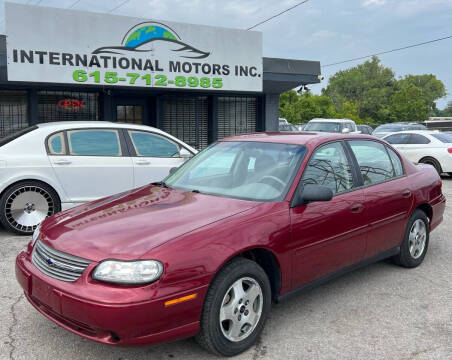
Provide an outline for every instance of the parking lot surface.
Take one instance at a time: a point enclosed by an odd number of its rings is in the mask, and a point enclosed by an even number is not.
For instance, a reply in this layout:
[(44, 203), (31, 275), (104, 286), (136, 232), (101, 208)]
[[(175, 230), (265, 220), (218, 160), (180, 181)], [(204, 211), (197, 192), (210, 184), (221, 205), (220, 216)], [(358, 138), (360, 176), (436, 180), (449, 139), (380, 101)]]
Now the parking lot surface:
[[(439, 359), (452, 360), (452, 178), (443, 177), (443, 190), (449, 202), (447, 207), (443, 224), (431, 234), (429, 251), (422, 265), (415, 269), (409, 270), (398, 267), (387, 261), (378, 263), (353, 272), (307, 292), (294, 296), (282, 304), (274, 305), (262, 337), (255, 347), (235, 358), (244, 359), (396, 359), (402, 360)], [(215, 358), (202, 350), (192, 339), (152, 347), (128, 348), (118, 348), (95, 343), (81, 338), (59, 327), (39, 314), (24, 298), (14, 276), (14, 258), (30, 239), (27, 237), (14, 236), (0, 229), (1, 312), (0, 333), (0, 359), (122, 359), (208, 359)]]

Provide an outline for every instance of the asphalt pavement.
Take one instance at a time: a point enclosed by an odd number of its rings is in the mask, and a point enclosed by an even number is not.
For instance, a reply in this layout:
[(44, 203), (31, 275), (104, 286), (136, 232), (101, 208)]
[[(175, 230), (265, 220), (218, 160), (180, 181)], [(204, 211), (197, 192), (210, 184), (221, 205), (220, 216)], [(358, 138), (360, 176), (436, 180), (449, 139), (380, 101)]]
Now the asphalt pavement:
[[(449, 200), (444, 221), (431, 235), (429, 251), (422, 266), (409, 270), (398, 267), (387, 261), (381, 262), (353, 272), (319, 287), (293, 297), (281, 304), (274, 305), (262, 337), (258, 344), (235, 359), (388, 359), (411, 360), (452, 359), (452, 178), (443, 177), (443, 190)], [(191, 339), (161, 345), (136, 348), (120, 348), (103, 345), (81, 338), (59, 327), (39, 314), (25, 299), (14, 275), (14, 260), (17, 254), (29, 241), (29, 237), (14, 236), (0, 229), (0, 295), (0, 359), (74, 359), (83, 360), (170, 359), (199, 360), (216, 358), (205, 352)]]

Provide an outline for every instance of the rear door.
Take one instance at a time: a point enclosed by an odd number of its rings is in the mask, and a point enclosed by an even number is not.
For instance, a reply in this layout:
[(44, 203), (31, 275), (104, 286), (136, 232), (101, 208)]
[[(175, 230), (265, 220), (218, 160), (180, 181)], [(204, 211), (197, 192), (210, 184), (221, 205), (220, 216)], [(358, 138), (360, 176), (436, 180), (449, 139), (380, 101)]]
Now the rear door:
[(412, 202), (412, 197), (407, 179), (403, 172), (402, 163), (399, 157), (392, 149), (380, 142), (371, 140), (350, 140), (348, 143), (355, 157), (360, 170), (364, 192), (364, 205), (367, 210), (367, 214), (369, 225), (369, 232), (365, 257), (369, 258), (400, 245), (404, 232)]
[(93, 200), (133, 188), (133, 164), (119, 130), (110, 128), (87, 128), (69, 130), (52, 135), (47, 140), (48, 155), (57, 177), (71, 202), (79, 203)]
[(125, 131), (131, 152), (134, 170), (134, 186), (136, 187), (163, 180), (168, 175), (171, 168), (178, 167), (182, 165), (186, 159), (180, 156), (181, 145), (166, 137), (160, 134), (145, 131), (129, 129)]
[(402, 147), (404, 155), (411, 161), (415, 163), (419, 162), (419, 160), (426, 156), (431, 156), (434, 152), (434, 147), (431, 143), (431, 140), (424, 136), (419, 134), (410, 134), (408, 139), (406, 143)]
[(292, 228), (293, 266), (293, 287), (295, 288), (360, 261), (364, 255), (366, 243), (367, 219), (367, 211), (364, 205), (364, 191), (357, 188), (357, 181), (356, 172), (353, 171), (351, 157), (341, 141), (325, 144), (315, 150), (304, 170), (299, 188), (306, 184), (315, 184), (327, 186), (334, 192), (333, 200), (326, 202), (316, 202), (290, 209)]

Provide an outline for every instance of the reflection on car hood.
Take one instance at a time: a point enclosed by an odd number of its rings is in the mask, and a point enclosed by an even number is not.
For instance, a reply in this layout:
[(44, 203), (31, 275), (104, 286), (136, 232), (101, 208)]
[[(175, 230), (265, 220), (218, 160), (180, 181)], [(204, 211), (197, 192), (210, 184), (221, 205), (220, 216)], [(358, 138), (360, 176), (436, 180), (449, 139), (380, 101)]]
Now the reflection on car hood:
[(170, 240), (201, 227), (255, 207), (260, 203), (242, 200), (225, 198), (149, 185), (135, 190), (119, 194), (65, 211), (49, 218), (44, 221), (41, 230), (42, 238), (47, 244), (60, 251), (95, 261), (110, 258), (129, 260), (136, 259), (145, 254), (150, 250)]

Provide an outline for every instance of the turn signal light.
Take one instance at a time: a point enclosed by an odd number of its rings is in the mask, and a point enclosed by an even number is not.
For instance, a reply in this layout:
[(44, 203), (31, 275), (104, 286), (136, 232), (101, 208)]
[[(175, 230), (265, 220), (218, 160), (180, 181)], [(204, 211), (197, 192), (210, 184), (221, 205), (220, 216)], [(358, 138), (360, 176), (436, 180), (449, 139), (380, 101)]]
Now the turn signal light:
[(447, 150), (451, 155), (452, 153), (452, 148), (448, 148)]
[(196, 298), (197, 294), (193, 294), (178, 298), (167, 301), (164, 303), (165, 307), (173, 305), (190, 300)]

